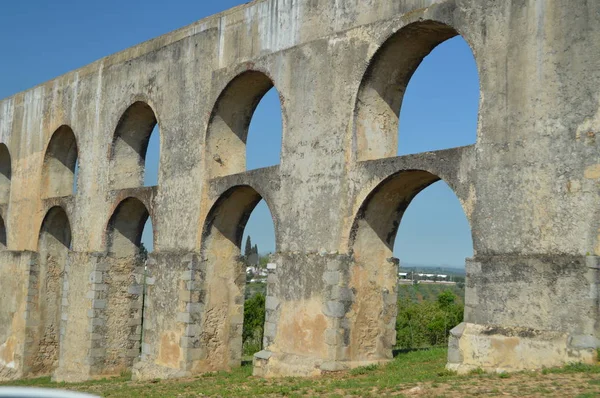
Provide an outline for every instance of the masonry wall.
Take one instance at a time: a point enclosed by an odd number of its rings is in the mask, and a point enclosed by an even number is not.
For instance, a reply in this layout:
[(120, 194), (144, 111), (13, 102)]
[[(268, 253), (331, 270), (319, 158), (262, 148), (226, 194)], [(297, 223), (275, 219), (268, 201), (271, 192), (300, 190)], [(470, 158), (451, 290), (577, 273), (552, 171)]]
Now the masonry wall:
[[(470, 263), (465, 333), (455, 332), (455, 364), (490, 343), (491, 335), (504, 339), (495, 325), (561, 334), (561, 353), (547, 363), (570, 362), (569, 350), (587, 361), (597, 344), (596, 315), (579, 309), (581, 300), (591, 309), (596, 287), (585, 258), (600, 254), (599, 172), (597, 135), (600, 130), (600, 72), (596, 66), (600, 51), (600, 4), (583, 0), (560, 3), (537, 0), (506, 2), (471, 0), (352, 1), (348, 2), (265, 0), (244, 5), (103, 59), (0, 102), (0, 142), (6, 144), (12, 158), (12, 178), (5, 220), (9, 251), (37, 250), (39, 230), (50, 200), (41, 200), (44, 152), (52, 135), (61, 125), (70, 125), (77, 140), (80, 170), (76, 196), (50, 199), (66, 209), (72, 229), (72, 258), (77, 260), (64, 275), (63, 334), (57, 379), (74, 380), (102, 373), (108, 357), (115, 371), (121, 367), (122, 350), (130, 367), (140, 322), (129, 312), (129, 344), (111, 344), (124, 325), (112, 321), (119, 297), (136, 296), (134, 270), (120, 274), (116, 265), (101, 263), (107, 251), (107, 224), (121, 200), (135, 196), (146, 206), (154, 226), (155, 263), (149, 267), (156, 284), (150, 285), (138, 377), (172, 377), (231, 367), (236, 363), (237, 298), (241, 285), (235, 283), (236, 238), (224, 246), (214, 246), (217, 257), (205, 253), (211, 213), (223, 195), (248, 185), (267, 202), (274, 218), (277, 244), (276, 268), (269, 277), (268, 319), (265, 326), (267, 349), (258, 355), (256, 365), (264, 375), (304, 375), (388, 359), (392, 319), (359, 319), (362, 312), (387, 306), (390, 299), (372, 292), (394, 291), (387, 278), (370, 279), (383, 261), (357, 258), (353, 237), (360, 211), (378, 185), (399, 172), (421, 170), (446, 181), (455, 191), (472, 226), (475, 254)], [(414, 37), (391, 54), (420, 54), (439, 39), (459, 32), (472, 48), (479, 71), (481, 94), (477, 142), (470, 147), (388, 159), (362, 159), (357, 127), (370, 113), (361, 111), (371, 65), (383, 58), (382, 70), (410, 76), (409, 62), (399, 72), (379, 51), (391, 36), (409, 26)], [(277, 167), (232, 175), (217, 174), (209, 133), (222, 92), (235, 77), (250, 70), (264, 74), (279, 91), (283, 117), (281, 164)], [(162, 133), (158, 187), (112, 189), (110, 171), (113, 136), (123, 113), (138, 100), (147, 104), (155, 114)], [(518, 367), (519, 360), (501, 364), (492, 353), (482, 353), (477, 363), (491, 370)], [(392, 114), (389, 128), (373, 128), (375, 144), (388, 141), (395, 122)], [(19, 324), (0, 330), (0, 348), (14, 335), (21, 345)], [(208, 338), (210, 318), (215, 311), (226, 315), (219, 317), (216, 344)], [(229, 296), (220, 303), (211, 294), (226, 275)], [(359, 336), (372, 324), (380, 329), (362, 349)], [(15, 276), (6, 288), (20, 293), (24, 282)], [(242, 218), (230, 222), (234, 239), (243, 227)], [(218, 364), (209, 358), (222, 351), (228, 359)], [(567, 319), (551, 312), (558, 300)], [(533, 351), (539, 366), (547, 354)], [(226, 268), (216, 268), (213, 259), (221, 257)], [(554, 347), (557, 339), (547, 338), (545, 347)], [(572, 342), (577, 336), (588, 342), (580, 346)], [(8, 257), (0, 271), (14, 266)], [(539, 316), (533, 318), (526, 308), (536, 308)], [(260, 97), (248, 85), (250, 99)], [(307, 333), (296, 337), (296, 327)], [(105, 275), (112, 283), (102, 287)], [(176, 299), (167, 305), (162, 297)], [(498, 283), (507, 274), (508, 284)]]

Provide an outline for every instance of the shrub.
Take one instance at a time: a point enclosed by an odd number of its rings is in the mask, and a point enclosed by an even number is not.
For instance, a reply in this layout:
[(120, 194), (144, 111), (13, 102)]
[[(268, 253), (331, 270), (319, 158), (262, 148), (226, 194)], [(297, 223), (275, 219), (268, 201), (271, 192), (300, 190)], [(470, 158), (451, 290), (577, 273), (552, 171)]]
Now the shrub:
[(265, 295), (261, 293), (257, 293), (249, 299), (245, 301), (244, 307), (243, 340), (243, 351), (244, 355), (251, 355), (261, 350), (264, 332), (263, 328), (265, 320)]
[(438, 296), (436, 301), (425, 301), (415, 303), (408, 299), (401, 299), (398, 303), (398, 314), (396, 322), (397, 342), (397, 348), (410, 349), (441, 345), (446, 345), (448, 342), (449, 331), (463, 320), (464, 306), (456, 303), (456, 297), (451, 291), (445, 291)]

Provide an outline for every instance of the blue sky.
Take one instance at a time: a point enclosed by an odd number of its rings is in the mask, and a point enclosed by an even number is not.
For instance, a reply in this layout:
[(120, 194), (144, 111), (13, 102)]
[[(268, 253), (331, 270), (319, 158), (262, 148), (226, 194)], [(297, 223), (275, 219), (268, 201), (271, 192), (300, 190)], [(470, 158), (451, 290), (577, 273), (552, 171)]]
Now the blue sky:
[[(64, 0), (53, 2), (45, 0), (31, 0), (26, 2), (5, 2), (0, 13), (0, 44), (4, 55), (0, 67), (0, 98), (4, 98), (113, 53), (183, 26), (202, 18), (243, 3), (239, 0), (200, 1), (196, 0), (144, 0), (88, 2), (77, 0)], [(476, 67), (470, 50), (461, 37), (444, 42), (424, 61), (411, 80), (402, 106), (399, 137), (399, 155), (471, 144), (475, 142), (479, 90)], [(402, 221), (395, 247), (395, 255), (405, 263), (413, 263), (464, 266), (464, 258), (472, 255), (472, 245), (469, 226), (458, 200), (444, 183), (440, 182), (422, 192), (409, 207)], [(249, 169), (278, 164), (281, 145), (281, 117), (276, 90), (271, 90), (261, 102), (252, 121), (247, 146), (247, 161)], [(261, 203), (251, 216), (244, 235), (249, 233), (261, 252), (274, 251), (273, 226), (267, 206)], [(156, 181), (158, 162), (158, 134), (153, 134), (148, 150), (146, 183), (152, 186)], [(150, 232), (148, 227), (143, 239), (150, 246)]]

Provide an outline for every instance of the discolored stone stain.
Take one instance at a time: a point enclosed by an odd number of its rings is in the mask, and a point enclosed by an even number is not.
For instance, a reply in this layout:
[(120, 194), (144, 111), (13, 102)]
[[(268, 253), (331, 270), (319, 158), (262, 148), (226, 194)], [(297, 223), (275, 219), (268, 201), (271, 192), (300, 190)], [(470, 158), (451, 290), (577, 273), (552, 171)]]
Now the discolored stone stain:
[(517, 337), (497, 337), (493, 336), (491, 339), (491, 347), (493, 350), (494, 356), (500, 367), (507, 364), (510, 365), (518, 363), (519, 357), (517, 349), (520, 344), (520, 339)]
[(0, 345), (0, 365), (11, 367), (11, 363), (14, 367), (15, 353), (17, 345), (17, 341), (14, 336), (10, 336), (4, 344)]
[(308, 301), (300, 302), (293, 302), (285, 303), (281, 311), (280, 325), (278, 329), (277, 338), (278, 345), (281, 345), (291, 352), (301, 354), (313, 354), (322, 355), (327, 353), (327, 347), (325, 343), (325, 334), (328, 324), (326, 317), (321, 312), (321, 303), (317, 300), (313, 299)]
[(168, 367), (175, 368), (179, 367), (179, 363), (181, 359), (181, 349), (179, 345), (180, 336), (176, 333), (171, 331), (172, 332), (166, 332), (161, 335), (159, 351), (157, 363), (164, 366)]
[(587, 179), (600, 179), (600, 164), (596, 164), (587, 167), (584, 172), (584, 177)]

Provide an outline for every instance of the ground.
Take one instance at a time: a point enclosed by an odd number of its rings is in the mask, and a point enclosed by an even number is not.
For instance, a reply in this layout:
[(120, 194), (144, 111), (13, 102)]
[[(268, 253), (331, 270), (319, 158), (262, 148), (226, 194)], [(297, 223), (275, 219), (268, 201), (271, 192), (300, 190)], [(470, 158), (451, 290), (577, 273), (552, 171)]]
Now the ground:
[(343, 397), (415, 396), (422, 397), (550, 397), (600, 397), (600, 366), (576, 365), (536, 372), (524, 372), (516, 374), (497, 374), (491, 375), (475, 372), (466, 376), (458, 376), (445, 370), (446, 350), (441, 347), (429, 350), (401, 353), (387, 366), (359, 368), (349, 372), (335, 373), (318, 378), (304, 379), (293, 378), (277, 379), (264, 379), (251, 377), (252, 367), (248, 364), (230, 373), (221, 372), (182, 380), (158, 380), (151, 382), (131, 382), (127, 374), (121, 377), (70, 385), (50, 382), (49, 378), (33, 379), (10, 383), (14, 385), (72, 389), (107, 397), (178, 397), (231, 396), (308, 397), (312, 396)]

